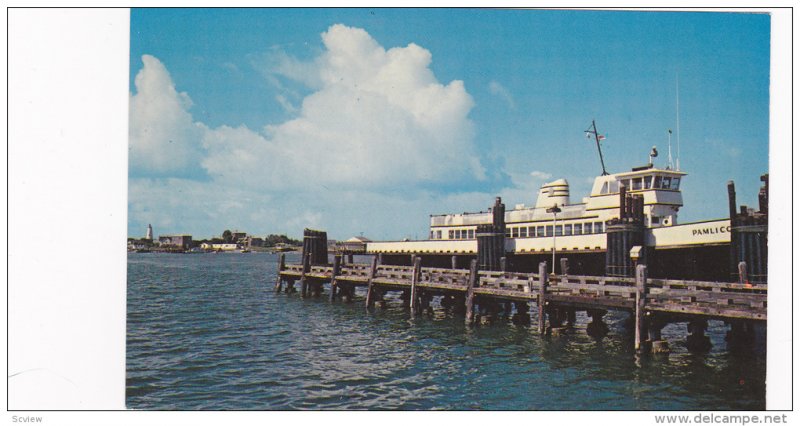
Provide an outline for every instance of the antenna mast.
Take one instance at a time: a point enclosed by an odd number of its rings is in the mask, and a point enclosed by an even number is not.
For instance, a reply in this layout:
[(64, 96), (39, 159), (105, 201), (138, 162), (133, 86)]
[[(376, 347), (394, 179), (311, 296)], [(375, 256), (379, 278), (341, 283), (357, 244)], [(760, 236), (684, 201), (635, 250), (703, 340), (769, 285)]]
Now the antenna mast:
[(679, 76), (676, 72), (676, 121), (677, 143), (677, 151), (676, 170), (680, 171), (680, 131), (679, 108)]
[(671, 149), (671, 139), (672, 131), (670, 128), (668, 131), (668, 160), (667, 169), (672, 169), (673, 167), (673, 163)]
[(585, 131), (587, 135), (592, 134), (594, 135), (601, 163), (602, 171), (602, 176), (608, 175), (605, 168), (603, 157), (600, 145), (600, 137), (597, 131), (595, 121), (594, 119), (592, 122), (592, 128)]

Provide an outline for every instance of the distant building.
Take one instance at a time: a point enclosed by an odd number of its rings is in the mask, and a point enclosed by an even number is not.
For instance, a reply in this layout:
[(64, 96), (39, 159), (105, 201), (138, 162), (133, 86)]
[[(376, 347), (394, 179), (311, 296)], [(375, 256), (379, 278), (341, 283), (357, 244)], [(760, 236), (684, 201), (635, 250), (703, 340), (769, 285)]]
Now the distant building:
[(366, 243), (372, 241), (366, 237), (360, 236), (355, 236), (343, 242), (337, 242), (336, 247), (337, 251), (341, 251), (355, 253), (363, 253), (366, 249)]
[(186, 249), (190, 248), (192, 244), (192, 235), (168, 235), (166, 236), (159, 236), (158, 240), (161, 247), (175, 248)]
[(153, 239), (153, 230), (151, 224), (148, 224), (145, 239), (146, 240), (152, 241)]
[(247, 236), (242, 241), (244, 246), (247, 247), (263, 247), (264, 243), (264, 239), (259, 237)]

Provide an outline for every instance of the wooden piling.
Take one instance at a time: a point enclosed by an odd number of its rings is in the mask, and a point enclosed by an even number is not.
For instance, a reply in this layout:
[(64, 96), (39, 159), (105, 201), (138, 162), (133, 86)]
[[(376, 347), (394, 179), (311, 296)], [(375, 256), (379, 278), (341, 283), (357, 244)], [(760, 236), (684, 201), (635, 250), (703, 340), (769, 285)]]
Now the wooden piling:
[(561, 274), (565, 276), (570, 274), (569, 273), (569, 263), (568, 258), (561, 258), (560, 261)]
[(542, 335), (546, 334), (545, 322), (546, 318), (546, 293), (548, 281), (547, 268), (547, 263), (542, 261), (539, 265), (538, 311), (538, 325), (539, 333)]
[(331, 302), (335, 301), (337, 290), (337, 285), (336, 278), (341, 272), (341, 265), (342, 255), (335, 255), (333, 262), (333, 268), (331, 278), (331, 289), (330, 300)]
[(373, 256), (369, 273), (367, 284), (366, 306), (368, 310), (374, 307), (375, 291), (373, 288), (374, 284), (374, 279), (376, 272), (378, 264), (378, 257)]
[(637, 265), (636, 270), (636, 285), (635, 308), (635, 339), (634, 348), (637, 352), (642, 350), (642, 344), (646, 336), (646, 331), (644, 314), (645, 314), (646, 293), (647, 267), (646, 265)]
[(304, 256), (303, 261), (302, 271), (300, 279), (301, 281), (301, 297), (303, 298), (307, 297), (308, 293), (308, 280), (305, 275), (310, 271), (310, 262), (312, 254), (307, 252)]
[(282, 289), (283, 279), (280, 273), (285, 270), (286, 266), (285, 265), (285, 254), (280, 252), (278, 260), (278, 267), (276, 283), (274, 289), (276, 292), (280, 292)]
[(467, 293), (465, 302), (466, 312), (466, 318), (465, 320), (467, 324), (471, 324), (473, 320), (474, 312), (474, 289), (476, 286), (478, 279), (478, 273), (477, 260), (472, 260), (470, 264), (470, 272), (468, 277), (467, 286)]
[(451, 256), (451, 269), (457, 269), (457, 257), (458, 256), (455, 255)]
[(417, 284), (420, 278), (421, 264), (421, 257), (415, 257), (413, 261), (413, 268), (411, 284), (409, 306), (412, 313), (413, 314), (416, 308), (417, 291)]

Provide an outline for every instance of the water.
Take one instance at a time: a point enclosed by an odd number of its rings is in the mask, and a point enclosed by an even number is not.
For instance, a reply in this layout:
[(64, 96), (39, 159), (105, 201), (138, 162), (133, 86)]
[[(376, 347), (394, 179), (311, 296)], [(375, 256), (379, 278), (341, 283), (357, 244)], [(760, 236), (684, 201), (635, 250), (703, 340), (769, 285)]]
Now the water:
[[(297, 409), (427, 409), (556, 410), (571, 409), (696, 410), (765, 409), (765, 356), (732, 355), (725, 350), (723, 323), (711, 322), (709, 332), (714, 346), (710, 353), (698, 356), (685, 350), (683, 324), (666, 326), (662, 335), (671, 342), (671, 354), (636, 358), (631, 333), (624, 325), (626, 314), (608, 314), (610, 334), (599, 341), (585, 335), (586, 317), (579, 313), (576, 333), (558, 338), (541, 338), (533, 327), (504, 324), (466, 328), (462, 317), (447, 315), (438, 308), (432, 317), (423, 314), (413, 319), (398, 301), (390, 301), (384, 311), (365, 312), (362, 289), (354, 303), (329, 302), (327, 298), (307, 299), (273, 292), (277, 256), (269, 254), (128, 254), (127, 406), (132, 409), (292, 410)], [(298, 262), (298, 256), (290, 254), (286, 261)]]

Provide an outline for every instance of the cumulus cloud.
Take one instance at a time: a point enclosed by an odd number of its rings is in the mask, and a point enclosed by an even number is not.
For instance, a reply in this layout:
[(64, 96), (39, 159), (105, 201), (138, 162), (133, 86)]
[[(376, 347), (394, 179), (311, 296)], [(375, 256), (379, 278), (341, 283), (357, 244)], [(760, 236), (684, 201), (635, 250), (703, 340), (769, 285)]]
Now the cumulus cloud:
[[(191, 100), (187, 94), (178, 92), (165, 66), (153, 56), (143, 56), (144, 67), (136, 77), (136, 94), (131, 96), (131, 177), (131, 223), (181, 227), (181, 231), (203, 234), (201, 223), (225, 223), (247, 229), (264, 222), (290, 226), (343, 226), (345, 230), (364, 226), (346, 213), (356, 205), (368, 212), (379, 201), (388, 214), (429, 205), (434, 211), (443, 197), (434, 193), (443, 186), (451, 187), (487, 179), (474, 142), (475, 129), (468, 115), (475, 104), (461, 81), (439, 82), (430, 68), (432, 53), (416, 44), (385, 49), (364, 30), (335, 24), (322, 34), (324, 50), (311, 61), (301, 61), (273, 48), (269, 68), (260, 70), (281, 92), (274, 97), (293, 118), (282, 123), (267, 125), (260, 129), (225, 126), (210, 128), (194, 120), (189, 112)], [(427, 214), (401, 220), (424, 231)], [(278, 80), (304, 85), (308, 93), (303, 98)], [(328, 207), (358, 193), (342, 212)], [(204, 181), (193, 180), (192, 170), (202, 173)], [(472, 193), (470, 199), (486, 198), (490, 205), (491, 197)], [(282, 200), (279, 207), (271, 207), (274, 198)]]
[(130, 96), (129, 115), (130, 120), (129, 135), (129, 167), (132, 175), (144, 174), (163, 176), (183, 176), (195, 174), (199, 171), (198, 165), (202, 154), (201, 139), (206, 127), (193, 121), (192, 116), (188, 111), (193, 103), (187, 93), (177, 91), (165, 66), (155, 57), (146, 54), (142, 58), (143, 67), (135, 79), (136, 93)]

